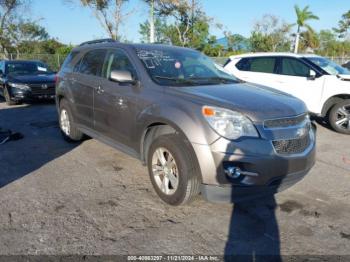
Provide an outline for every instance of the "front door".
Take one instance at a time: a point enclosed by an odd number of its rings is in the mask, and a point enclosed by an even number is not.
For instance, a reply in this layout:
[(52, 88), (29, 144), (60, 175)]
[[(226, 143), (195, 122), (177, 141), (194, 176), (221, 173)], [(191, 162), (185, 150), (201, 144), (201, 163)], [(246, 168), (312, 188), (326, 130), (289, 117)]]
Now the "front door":
[(276, 80), (272, 87), (278, 89), (282, 91), (290, 94), (302, 100), (308, 107), (309, 111), (314, 112), (318, 112), (322, 94), (323, 90), (324, 81), (324, 77), (320, 76), (314, 77), (309, 76), (312, 69), (306, 64), (296, 58), (290, 57), (281, 57), (279, 63), (279, 67), (278, 74), (274, 75)]
[(141, 92), (140, 88), (136, 85), (124, 83), (120, 83), (110, 80), (111, 71), (115, 70), (130, 71), (135, 80), (137, 77), (136, 70), (128, 56), (122, 49), (111, 49), (108, 52), (103, 68), (103, 79), (100, 83), (99, 88), (95, 91), (94, 100), (94, 111), (95, 129), (103, 135), (115, 141), (131, 147), (132, 146), (131, 133), (133, 130), (133, 126), (136, 122), (139, 94)]

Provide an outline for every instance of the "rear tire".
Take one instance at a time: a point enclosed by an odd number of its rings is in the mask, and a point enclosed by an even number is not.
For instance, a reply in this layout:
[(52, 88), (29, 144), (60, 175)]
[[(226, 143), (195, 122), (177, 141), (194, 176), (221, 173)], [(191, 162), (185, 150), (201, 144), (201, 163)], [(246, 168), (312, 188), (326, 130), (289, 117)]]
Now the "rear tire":
[(330, 111), (329, 116), (329, 123), (333, 130), (340, 133), (346, 134), (350, 134), (350, 99), (347, 99), (334, 105)]
[(3, 91), (4, 93), (4, 97), (7, 105), (9, 105), (9, 106), (18, 104), (18, 102), (12, 100), (10, 94), (8, 90), (9, 89), (5, 87)]
[(154, 140), (149, 149), (147, 161), (149, 173), (152, 184), (156, 192), (161, 199), (168, 204), (176, 206), (190, 202), (193, 198), (199, 194), (201, 182), (199, 170), (196, 157), (189, 143), (179, 134), (169, 134), (167, 135), (162, 135)]
[(59, 124), (61, 132), (65, 140), (69, 142), (77, 142), (82, 140), (84, 135), (76, 126), (73, 120), (72, 114), (68, 103), (67, 100), (63, 99), (60, 102), (59, 120)]

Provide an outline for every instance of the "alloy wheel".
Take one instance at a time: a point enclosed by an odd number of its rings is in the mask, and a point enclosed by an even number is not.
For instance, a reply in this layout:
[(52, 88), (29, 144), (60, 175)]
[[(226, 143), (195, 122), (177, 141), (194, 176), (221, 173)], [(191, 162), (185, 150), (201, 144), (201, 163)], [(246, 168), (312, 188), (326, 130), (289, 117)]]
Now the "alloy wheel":
[(69, 116), (67, 110), (63, 109), (61, 110), (60, 119), (60, 123), (61, 129), (64, 133), (65, 135), (69, 136), (70, 134), (70, 123)]
[(336, 119), (335, 123), (339, 128), (347, 130), (350, 130), (350, 105), (346, 105), (339, 108), (336, 113)]
[(178, 187), (179, 183), (179, 177), (178, 168), (175, 160), (173, 156), (167, 149), (163, 148), (157, 148), (153, 154), (152, 161), (152, 174), (156, 183), (158, 187), (164, 194), (169, 195), (174, 194)]

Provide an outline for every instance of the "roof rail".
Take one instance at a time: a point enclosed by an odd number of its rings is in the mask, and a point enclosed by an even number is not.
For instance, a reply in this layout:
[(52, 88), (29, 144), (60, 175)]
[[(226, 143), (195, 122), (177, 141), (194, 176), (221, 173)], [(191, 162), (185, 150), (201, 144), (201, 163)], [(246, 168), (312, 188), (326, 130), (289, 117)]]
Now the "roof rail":
[(117, 42), (117, 41), (111, 38), (107, 38), (105, 39), (101, 39), (89, 41), (84, 42), (79, 45), (80, 46), (88, 45), (91, 44), (104, 43), (113, 42)]

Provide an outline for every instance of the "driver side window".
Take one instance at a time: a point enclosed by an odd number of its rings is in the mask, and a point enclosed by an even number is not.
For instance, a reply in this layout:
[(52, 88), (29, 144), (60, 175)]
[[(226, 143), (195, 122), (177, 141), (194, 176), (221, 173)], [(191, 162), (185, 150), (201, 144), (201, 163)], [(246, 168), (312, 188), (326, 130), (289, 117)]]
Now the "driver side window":
[(122, 71), (129, 71), (134, 79), (138, 79), (137, 78), (136, 70), (127, 56), (123, 51), (119, 50), (110, 50), (108, 54), (103, 69), (103, 77), (110, 79), (111, 73), (111, 72), (115, 70)]
[(282, 58), (282, 63), (281, 74), (284, 75), (294, 76), (303, 77), (309, 77), (310, 75), (310, 69), (308, 66), (301, 62), (296, 59), (292, 58)]

